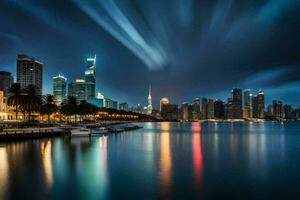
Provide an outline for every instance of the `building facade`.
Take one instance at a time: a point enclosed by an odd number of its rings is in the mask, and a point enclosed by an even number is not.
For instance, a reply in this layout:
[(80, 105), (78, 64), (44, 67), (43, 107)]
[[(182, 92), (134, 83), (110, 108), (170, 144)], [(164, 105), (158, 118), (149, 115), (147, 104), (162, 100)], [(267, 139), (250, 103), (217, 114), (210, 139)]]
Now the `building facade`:
[(67, 93), (67, 79), (63, 76), (59, 75), (55, 77), (53, 77), (53, 94), (55, 99), (55, 103), (58, 105), (60, 105), (66, 97)]
[(147, 110), (147, 114), (150, 115), (152, 114), (153, 107), (152, 106), (152, 102), (151, 89), (151, 85), (149, 85), (148, 101)]
[(208, 99), (207, 108), (207, 119), (214, 119), (215, 118), (214, 113), (215, 113), (214, 108), (214, 100), (212, 99)]
[(68, 96), (72, 96), (76, 98), (78, 103), (79, 103), (84, 100), (86, 100), (86, 93), (85, 80), (81, 79), (76, 79), (75, 82), (72, 82), (68, 84)]
[(124, 102), (123, 102), (119, 104), (119, 110), (128, 111), (128, 103)]
[(96, 98), (96, 54), (94, 58), (87, 58), (87, 68), (85, 71), (85, 96), (86, 94), (85, 100), (88, 100)]
[(5, 97), (6, 96), (7, 98), (9, 90), (12, 85), (14, 81), (12, 76), (10, 72), (2, 71), (0, 71), (0, 91), (3, 91)]
[(42, 96), (42, 92), (43, 86), (42, 88), (43, 80), (43, 63), (42, 63), (34, 58), (31, 58), (26, 55), (18, 55), (17, 62), (17, 83), (20, 83), (21, 88), (23, 89), (27, 87), (29, 85), (35, 85), (38, 89), (37, 93)]

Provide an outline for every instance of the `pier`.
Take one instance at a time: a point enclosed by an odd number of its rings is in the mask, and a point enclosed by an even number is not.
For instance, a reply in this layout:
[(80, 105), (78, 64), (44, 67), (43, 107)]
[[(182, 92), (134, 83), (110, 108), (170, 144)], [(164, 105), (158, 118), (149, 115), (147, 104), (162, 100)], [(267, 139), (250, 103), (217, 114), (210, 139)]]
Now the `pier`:
[(48, 138), (62, 136), (69, 136), (70, 134), (71, 133), (67, 130), (60, 129), (58, 130), (57, 131), (55, 127), (50, 127), (52, 128), (32, 128), (12, 129), (4, 129), (1, 131), (0, 132), (0, 142), (3, 141), (18, 140), (31, 139), (44, 138)]

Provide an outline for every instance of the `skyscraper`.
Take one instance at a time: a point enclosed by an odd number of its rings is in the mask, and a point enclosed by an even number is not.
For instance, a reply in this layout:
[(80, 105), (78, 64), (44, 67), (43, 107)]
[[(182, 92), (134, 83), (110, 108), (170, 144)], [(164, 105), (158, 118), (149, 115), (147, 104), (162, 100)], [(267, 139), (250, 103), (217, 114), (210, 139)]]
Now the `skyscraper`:
[(77, 100), (78, 104), (79, 103), (84, 100), (85, 100), (86, 94), (85, 88), (86, 90), (85, 84), (85, 80), (81, 79), (76, 79), (75, 82), (72, 82), (68, 84), (68, 96), (74, 96)]
[(165, 97), (163, 97), (162, 99), (161, 97), (160, 104), (160, 112), (162, 112), (162, 109), (163, 105), (168, 104), (169, 104), (169, 99)]
[(162, 104), (162, 106), (161, 115), (162, 119), (170, 121), (177, 120), (178, 120), (178, 106), (176, 104), (172, 104), (168, 103), (169, 104)]
[(2, 71), (0, 71), (0, 91), (3, 91), (4, 92), (4, 96), (6, 96), (7, 98), (9, 88), (10, 88), (13, 83), (13, 78), (10, 72)]
[(217, 119), (223, 119), (224, 117), (224, 108), (225, 110), (224, 106), (224, 102), (221, 100), (216, 100), (214, 103), (214, 117)]
[(151, 85), (149, 85), (149, 90), (148, 99), (147, 114), (150, 115), (152, 114), (153, 106), (152, 108), (152, 104), (151, 89)]
[(22, 89), (26, 88), (29, 85), (35, 85), (38, 89), (37, 93), (40, 95), (42, 94), (43, 73), (43, 63), (42, 63), (34, 58), (31, 58), (26, 55), (18, 55), (17, 62), (17, 83), (20, 83), (20, 85)]
[(236, 119), (241, 119), (242, 117), (242, 90), (238, 88), (233, 88), (235, 89), (232, 89), (231, 97), (232, 99), (232, 110), (233, 118)]
[(257, 96), (258, 100), (258, 118), (262, 118), (260, 119), (264, 118), (265, 105), (264, 100), (264, 93), (260, 90)]
[(201, 106), (200, 100), (199, 98), (195, 98), (193, 102), (193, 111), (192, 109), (193, 120), (200, 120), (201, 118), (201, 114), (200, 110), (201, 110), (200, 106)]
[(188, 121), (189, 119), (189, 104), (187, 102), (183, 102), (185, 103), (182, 103), (180, 110), (181, 114), (180, 117), (181, 115), (181, 120), (184, 121)]
[(281, 101), (273, 100), (272, 104), (273, 112), (273, 117), (275, 117), (277, 119), (283, 119), (285, 117), (284, 114), (284, 110), (283, 103)]
[(67, 89), (66, 91), (67, 83), (67, 79), (63, 76), (59, 75), (55, 77), (53, 77), (53, 94), (55, 98), (55, 103), (59, 106), (66, 97), (66, 95)]
[(259, 117), (258, 110), (258, 96), (256, 95), (254, 95), (252, 99), (253, 114), (253, 116), (252, 114), (253, 118), (259, 118), (258, 115)]
[(243, 118), (246, 119), (252, 118), (252, 95), (250, 89), (246, 89), (245, 91), (244, 89), (243, 98)]
[(124, 102), (122, 103), (120, 103), (119, 106), (119, 110), (129, 111), (128, 110), (128, 103)]
[(87, 100), (94, 99), (96, 96), (95, 88), (96, 86), (96, 54), (94, 58), (87, 58), (87, 68), (85, 71), (85, 87), (86, 95), (85, 99)]
[(202, 98), (201, 101), (201, 119), (207, 119), (207, 99), (206, 98)]
[(212, 99), (208, 99), (207, 108), (207, 118), (210, 119), (214, 119), (215, 115), (214, 117), (214, 100)]

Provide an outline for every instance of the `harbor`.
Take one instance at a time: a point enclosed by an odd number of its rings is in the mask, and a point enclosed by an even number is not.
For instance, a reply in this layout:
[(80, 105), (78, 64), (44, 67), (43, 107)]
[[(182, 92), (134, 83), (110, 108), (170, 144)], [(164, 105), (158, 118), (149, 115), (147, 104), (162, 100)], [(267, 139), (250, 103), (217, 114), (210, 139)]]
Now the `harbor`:
[(87, 137), (105, 135), (113, 133), (119, 133), (138, 129), (142, 127), (129, 123), (107, 123), (106, 126), (93, 124), (93, 125), (68, 126), (49, 127), (41, 128), (12, 128), (4, 129), (0, 130), (0, 142), (5, 141), (25, 140), (28, 139), (50, 138), (55, 137), (64, 137), (89, 136)]

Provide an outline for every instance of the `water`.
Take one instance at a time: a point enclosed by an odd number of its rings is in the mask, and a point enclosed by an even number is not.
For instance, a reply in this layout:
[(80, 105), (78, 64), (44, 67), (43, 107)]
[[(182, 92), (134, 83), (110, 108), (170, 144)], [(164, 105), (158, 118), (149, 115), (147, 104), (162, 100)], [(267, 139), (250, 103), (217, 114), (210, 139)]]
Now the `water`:
[(144, 199), (276, 199), (300, 199), (300, 123), (296, 122), (279, 123), (268, 122), (264, 123), (151, 123), (140, 124), (145, 128), (130, 132), (89, 139), (79, 138), (73, 139), (61, 138), (4, 143), (0, 143), (0, 199)]

